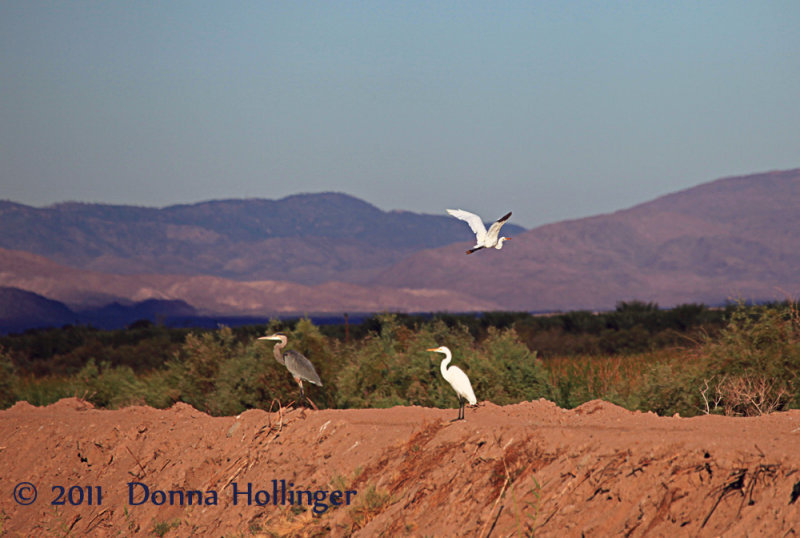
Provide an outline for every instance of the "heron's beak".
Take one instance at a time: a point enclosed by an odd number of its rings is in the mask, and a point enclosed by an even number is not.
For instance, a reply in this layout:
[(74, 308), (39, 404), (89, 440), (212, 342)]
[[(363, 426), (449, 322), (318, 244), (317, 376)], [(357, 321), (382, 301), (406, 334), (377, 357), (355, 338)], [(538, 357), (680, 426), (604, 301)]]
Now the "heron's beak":
[(271, 340), (276, 341), (280, 339), (272, 336), (265, 336), (263, 337), (259, 337), (258, 340)]

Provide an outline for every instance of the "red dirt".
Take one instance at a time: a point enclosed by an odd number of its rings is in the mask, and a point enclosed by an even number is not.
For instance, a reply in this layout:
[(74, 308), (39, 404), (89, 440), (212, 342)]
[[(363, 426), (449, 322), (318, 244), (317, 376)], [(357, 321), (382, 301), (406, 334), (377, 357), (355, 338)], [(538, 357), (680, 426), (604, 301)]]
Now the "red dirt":
[[(66, 399), (41, 409), (22, 402), (0, 413), (0, 536), (66, 535), (116, 536), (140, 533), (170, 536), (275, 535), (418, 535), (503, 536), (535, 532), (536, 536), (685, 536), (785, 536), (800, 533), (800, 502), (792, 502), (800, 493), (800, 410), (753, 418), (707, 417), (683, 418), (631, 412), (597, 400), (567, 412), (544, 400), (500, 407), (487, 402), (467, 411), (467, 421), (449, 422), (458, 411), (403, 406), (387, 409), (264, 412), (252, 409), (236, 417), (211, 417), (181, 403), (163, 411), (141, 406), (106, 412), (77, 399)], [(349, 505), (330, 507), (318, 517), (307, 506), (255, 505), (256, 490), (273, 494), (273, 480), (294, 484), (294, 490), (356, 491)], [(145, 483), (152, 491), (201, 490), (204, 502), (217, 493), (217, 505), (178, 503), (131, 505), (128, 495), (129, 482)], [(25, 507), (14, 501), (15, 486), (24, 480), (38, 487), (38, 498)], [(54, 486), (73, 487), (73, 502), (84, 492), (83, 505), (52, 505), (59, 492)], [(102, 488), (102, 504), (89, 505), (85, 487)], [(234, 482), (240, 492), (252, 487), (252, 506), (242, 494), (233, 506)], [(134, 502), (142, 500), (143, 488), (135, 485)], [(31, 490), (18, 491), (24, 498)]]

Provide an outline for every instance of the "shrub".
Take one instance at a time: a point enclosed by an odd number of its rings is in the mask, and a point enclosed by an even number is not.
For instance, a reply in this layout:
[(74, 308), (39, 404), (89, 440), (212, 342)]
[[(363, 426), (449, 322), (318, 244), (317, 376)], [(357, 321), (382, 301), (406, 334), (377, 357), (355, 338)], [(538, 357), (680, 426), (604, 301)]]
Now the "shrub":
[(543, 397), (552, 398), (553, 390), (544, 366), (518, 337), (513, 329), (501, 331), (489, 327), (486, 339), (480, 344), (475, 343), (468, 327), (458, 324), (449, 328), (443, 319), (427, 323), (413, 331), (398, 325), (392, 315), (382, 318), (380, 334), (371, 334), (364, 340), (362, 345), (351, 349), (350, 359), (338, 377), (339, 392), (338, 405), (342, 407), (385, 407), (393, 405), (418, 405), (440, 407), (453, 407), (458, 398), (441, 375), (440, 366), (443, 356), (425, 350), (443, 345), (449, 347), (453, 355), (452, 365), (456, 365), (468, 374), (478, 401), (487, 399), (502, 404)]
[(210, 412), (216, 415), (234, 415), (250, 408), (268, 408), (274, 395), (270, 393), (268, 386), (277, 384), (269, 382), (266, 363), (260, 343), (250, 345), (240, 349), (238, 353), (232, 355), (220, 365), (215, 379), (213, 392), (208, 396), (208, 407)]
[(706, 379), (715, 382), (722, 396), (721, 404), (726, 413), (733, 414), (753, 415), (800, 405), (800, 316), (795, 302), (779, 305), (746, 307), (741, 304), (732, 314), (729, 322), (716, 338), (707, 340), (703, 346), (707, 357)]
[(16, 400), (17, 395), (15, 389), (17, 383), (17, 379), (14, 365), (10, 357), (4, 349), (0, 348), (0, 409), (4, 409), (11, 406)]
[(702, 385), (703, 371), (703, 366), (701, 362), (681, 357), (671, 361), (654, 364), (645, 372), (644, 379), (638, 395), (639, 401), (639, 409), (643, 411), (653, 411), (660, 415), (669, 416), (677, 413), (683, 416), (693, 416), (699, 414), (701, 410), (701, 395), (699, 391)]
[(780, 387), (780, 382), (762, 375), (752, 374), (729, 376), (725, 375), (720, 378), (714, 378), (711, 383), (704, 381), (704, 386), (700, 391), (704, 407), (702, 411), (707, 414), (722, 412), (728, 416), (742, 415), (749, 416), (766, 414), (782, 408), (786, 404), (789, 394), (785, 389)]
[(83, 395), (83, 393), (78, 393), (75, 385), (75, 381), (73, 377), (68, 378), (52, 376), (47, 376), (38, 378), (31, 376), (17, 377), (16, 395), (17, 401), (26, 401), (31, 404), (37, 406), (41, 406), (48, 405), (64, 398)]
[(501, 331), (490, 327), (486, 338), (479, 347), (479, 357), (473, 359), (473, 386), (480, 399), (489, 399), (499, 405), (543, 398), (553, 400), (555, 394), (549, 376), (542, 363), (519, 338), (514, 328)]
[(780, 305), (747, 306), (740, 304), (733, 310), (725, 326), (713, 336), (705, 336), (696, 354), (684, 355), (684, 359), (653, 365), (646, 374), (641, 397), (641, 408), (655, 411), (661, 414), (679, 413), (685, 417), (703, 413), (721, 412), (731, 415), (754, 415), (799, 406), (800, 388), (800, 317), (795, 303)]
[(175, 388), (174, 397), (176, 401), (183, 401), (204, 412), (212, 412), (212, 407), (210, 399), (216, 388), (216, 382), (220, 367), (236, 353), (235, 344), (232, 331), (229, 327), (223, 327), (217, 331), (199, 334), (191, 333), (187, 335), (184, 344), (169, 365), (170, 385)]
[[(187, 335), (185, 342), (169, 365), (165, 381), (172, 389), (170, 399), (174, 401), (183, 401), (205, 412), (215, 415), (237, 414), (248, 408), (269, 408), (274, 399), (286, 404), (299, 398), (299, 389), (284, 366), (277, 364), (273, 357), (273, 342), (258, 341), (249, 333), (238, 338), (230, 328), (223, 327), (217, 331)], [(311, 359), (325, 384), (321, 389), (314, 388), (312, 396), (320, 407), (324, 409), (327, 398), (325, 390), (328, 390), (336, 367), (331, 365), (333, 355), (328, 341), (308, 319), (301, 319), (296, 322), (291, 330), (285, 331), (289, 340), (287, 349), (295, 349)], [(267, 333), (276, 332), (282, 323), (273, 320), (267, 328)], [(316, 398), (320, 392), (323, 398)]]
[(386, 407), (406, 403), (405, 390), (411, 384), (410, 380), (417, 377), (412, 399), (417, 400), (425, 395), (425, 375), (420, 376), (420, 361), (411, 359), (408, 355), (408, 338), (402, 337), (405, 345), (399, 341), (398, 333), (401, 329), (394, 315), (383, 315), (378, 318), (380, 325), (379, 333), (373, 332), (367, 335), (359, 344), (351, 346), (346, 350), (348, 357), (339, 374), (336, 381), (338, 387), (337, 402), (338, 407)]
[(103, 362), (100, 367), (96, 366), (94, 359), (90, 359), (77, 376), (78, 380), (76, 384), (77, 395), (83, 397), (95, 406), (107, 408), (116, 408), (133, 404), (145, 404), (146, 384), (138, 378), (131, 368), (127, 366), (117, 367), (111, 367), (108, 362)]

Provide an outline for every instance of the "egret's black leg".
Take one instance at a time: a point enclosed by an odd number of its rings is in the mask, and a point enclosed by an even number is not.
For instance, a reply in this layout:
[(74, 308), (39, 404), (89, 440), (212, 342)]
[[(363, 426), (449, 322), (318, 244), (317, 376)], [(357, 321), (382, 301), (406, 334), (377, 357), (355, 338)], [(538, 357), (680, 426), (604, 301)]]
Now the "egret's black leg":
[(460, 412), (461, 399), (459, 395), (458, 399), (459, 405), (459, 410), (458, 415), (456, 419), (451, 420), (451, 422), (453, 422), (457, 421), (461, 419)]

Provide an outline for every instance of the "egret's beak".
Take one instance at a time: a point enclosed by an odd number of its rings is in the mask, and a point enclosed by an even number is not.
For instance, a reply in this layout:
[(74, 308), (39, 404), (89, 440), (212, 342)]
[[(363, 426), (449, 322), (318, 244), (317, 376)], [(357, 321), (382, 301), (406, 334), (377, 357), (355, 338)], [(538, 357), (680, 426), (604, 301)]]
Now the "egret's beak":
[(271, 340), (276, 341), (280, 340), (279, 338), (271, 336), (266, 336), (262, 337), (259, 337), (258, 340)]
[(510, 237), (506, 237), (505, 240), (507, 241), (513, 239)]
[(432, 352), (436, 352), (439, 350), (435, 348), (429, 348), (431, 349), (426, 349), (426, 351)]

